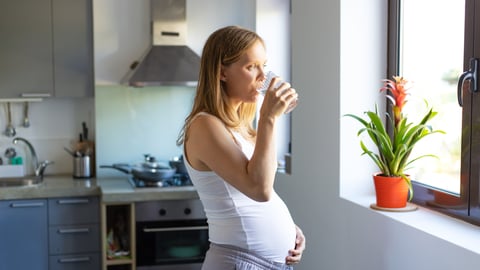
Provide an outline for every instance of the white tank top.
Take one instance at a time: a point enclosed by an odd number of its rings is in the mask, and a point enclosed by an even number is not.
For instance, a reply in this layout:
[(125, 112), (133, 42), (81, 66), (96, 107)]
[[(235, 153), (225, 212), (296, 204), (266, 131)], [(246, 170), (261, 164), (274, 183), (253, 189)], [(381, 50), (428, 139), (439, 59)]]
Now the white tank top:
[[(278, 262), (284, 263), (289, 250), (294, 248), (296, 234), (295, 225), (287, 207), (275, 191), (268, 202), (258, 202), (251, 199), (225, 181), (213, 171), (199, 171), (192, 168), (186, 158), (186, 168), (203, 204), (206, 213), (209, 226), (209, 240), (213, 243), (231, 245), (250, 250), (265, 258)], [(249, 159), (253, 153), (254, 145), (235, 132), (232, 133), (246, 155)]]

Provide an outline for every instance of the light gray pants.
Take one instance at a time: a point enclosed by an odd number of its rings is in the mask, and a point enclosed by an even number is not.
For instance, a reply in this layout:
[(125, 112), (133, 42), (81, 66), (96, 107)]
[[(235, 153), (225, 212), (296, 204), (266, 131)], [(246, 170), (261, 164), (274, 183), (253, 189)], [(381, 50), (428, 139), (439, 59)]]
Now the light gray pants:
[(285, 264), (272, 261), (261, 257), (247, 250), (232, 246), (220, 245), (211, 243), (208, 251), (207, 251), (205, 260), (202, 267), (202, 270), (293, 270), (293, 267)]

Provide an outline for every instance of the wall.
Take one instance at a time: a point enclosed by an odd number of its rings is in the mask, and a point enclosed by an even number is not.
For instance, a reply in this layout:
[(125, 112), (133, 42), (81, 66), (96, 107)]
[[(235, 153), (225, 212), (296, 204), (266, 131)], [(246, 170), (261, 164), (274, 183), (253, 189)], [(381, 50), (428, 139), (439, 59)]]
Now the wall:
[[(14, 103), (11, 105), (12, 113), (12, 123), (15, 127), (17, 132), (16, 137), (23, 137), (30, 141), (34, 147), (40, 161), (47, 160), (55, 162), (45, 170), (45, 175), (58, 174), (71, 174), (73, 166), (73, 161), (71, 157), (62, 147), (71, 148), (78, 138), (81, 131), (81, 124), (84, 120), (90, 129), (89, 132), (92, 139), (95, 135), (95, 121), (94, 104), (92, 98), (76, 98), (72, 99), (48, 98), (40, 102), (31, 102), (29, 105), (29, 111), (30, 127), (26, 128), (21, 126), (24, 114), (23, 111), (23, 103)], [(12, 145), (12, 139), (3, 135), (3, 130), (4, 126), (2, 126), (2, 134), (0, 137), (0, 157), (5, 160), (4, 152), (6, 148), (11, 147), (15, 148), (19, 156), (25, 158), (26, 174), (33, 174), (33, 170), (31, 167), (31, 156), (24, 143), (20, 143), (16, 145)], [(0, 105), (0, 123), (6, 123), (6, 115), (3, 102)]]
[[(295, 269), (300, 270), (323, 269), (348, 270), (355, 269), (384, 270), (419, 269), (478, 269), (479, 253), (473, 248), (459, 244), (468, 232), (478, 240), (478, 227), (470, 226), (456, 220), (422, 210), (412, 213), (394, 214), (390, 215), (368, 209), (373, 193), (369, 176), (374, 169), (369, 162), (359, 155), (358, 140), (351, 131), (357, 129), (341, 115), (347, 112), (357, 113), (372, 106), (372, 100), (377, 100), (378, 81), (385, 76), (385, 49), (386, 1), (380, 0), (324, 0), (292, 1), (292, 44), (293, 82), (302, 92), (300, 98), (302, 102), (293, 115), (292, 149), (293, 153), (293, 175), (287, 176), (283, 175), (276, 180), (277, 189), (288, 205), (296, 221), (304, 230), (307, 237), (307, 248), (302, 261)], [(445, 227), (452, 237), (439, 237), (435, 231), (440, 227)], [(349, 198), (354, 191), (359, 192), (358, 196), (366, 198), (365, 202), (360, 203)], [(412, 226), (419, 215), (424, 227)]]

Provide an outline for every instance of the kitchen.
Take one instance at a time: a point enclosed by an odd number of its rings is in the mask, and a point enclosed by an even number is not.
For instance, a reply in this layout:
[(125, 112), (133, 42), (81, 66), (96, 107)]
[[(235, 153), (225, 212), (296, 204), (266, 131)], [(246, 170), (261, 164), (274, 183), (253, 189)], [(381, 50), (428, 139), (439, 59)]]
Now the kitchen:
[[(372, 192), (354, 178), (351, 184), (340, 168), (348, 164), (358, 164), (367, 171), (369, 166), (352, 150), (340, 153), (340, 149), (357, 149), (356, 145), (350, 146), (340, 135), (340, 104), (352, 106), (343, 95), (357, 89), (355, 82), (362, 81), (376, 82), (382, 75), (382, 62), (378, 53), (382, 48), (377, 36), (382, 35), (382, 30), (376, 26), (381, 25), (386, 7), (383, 1), (372, 0), (366, 1), (327, 1), (305, 0), (292, 2), (292, 47), (293, 81), (298, 89), (302, 89), (301, 103), (293, 115), (292, 141), (293, 145), (293, 175), (279, 175), (277, 182), (279, 192), (289, 206), (294, 218), (307, 235), (307, 248), (302, 262), (295, 269), (350, 269), (354, 267), (364, 269), (403, 269), (402, 259), (395, 256), (394, 252), (407, 250), (412, 254), (409, 261), (426, 269), (452, 269), (452, 258), (463, 258), (463, 263), (455, 262), (455, 267), (466, 269), (476, 269), (480, 256), (478, 250), (467, 239), (478, 243), (477, 229), (448, 218), (422, 211), (411, 215), (391, 215), (370, 211), (368, 207)], [(81, 129), (81, 122), (86, 121), (91, 130), (91, 136), (98, 138), (98, 123), (95, 123), (96, 105), (92, 97), (79, 100), (61, 99), (57, 100), (49, 99), (31, 104), (31, 127), (27, 129), (18, 128), (18, 134), (32, 141), (41, 160), (55, 160), (55, 165), (47, 169), (46, 174), (71, 173), (72, 167), (71, 160), (63, 148), (76, 139)], [(366, 201), (345, 199), (346, 188), (363, 191)], [(161, 151), (168, 158), (179, 153), (177, 148), (166, 145), (160, 145), (170, 151)], [(144, 152), (140, 151), (124, 158), (126, 162), (138, 162)], [(14, 122), (18, 124), (21, 120), (21, 105), (14, 108)], [(312, 118), (311, 114), (330, 115), (322, 121), (301, 121)], [(11, 139), (1, 136), (0, 147), (11, 144)], [(373, 63), (371, 69), (362, 68), (365, 62)], [(351, 59), (348, 64), (341, 62), (347, 54)], [(121, 5), (111, 5), (112, 12), (119, 10)], [(372, 253), (383, 255), (383, 259), (373, 258)], [(440, 253), (423, 251), (434, 247)], [(221, 1), (217, 6), (232, 4), (227, 1)], [(113, 155), (107, 162), (120, 161)], [(123, 154), (121, 149), (114, 148), (108, 149)], [(172, 131), (169, 136), (174, 139), (177, 133)], [(433, 225), (424, 219), (440, 222)], [(190, 95), (189, 90), (184, 90), (185, 97)], [(341, 89), (341, 94), (337, 91), (322, 89)], [(392, 237), (396, 232), (403, 237)], [(359, 46), (363, 54), (356, 53)], [(384, 232), (378, 236), (374, 231)], [(370, 99), (363, 104), (371, 104)], [(360, 97), (356, 103), (363, 102)], [(417, 223), (410, 219), (419, 219)], [(442, 231), (445, 226), (449, 230)], [(112, 66), (119, 67), (115, 62)]]
[[(192, 230), (190, 242), (202, 239), (201, 254), (205, 253), (207, 243), (205, 218), (193, 187), (172, 188), (160, 193), (155, 189), (132, 187), (129, 182), (132, 178), (117, 170), (105, 169), (102, 165), (122, 162), (132, 164), (141, 163), (147, 153), (162, 161), (166, 161), (181, 154), (181, 150), (175, 144), (179, 129), (191, 103), (195, 88), (191, 86), (170, 86), (128, 87), (123, 80), (132, 62), (137, 60), (150, 46), (149, 19), (149, 1), (138, 3), (127, 2), (117, 6), (118, 1), (94, 1), (93, 5), (95, 72), (95, 93), (78, 98), (60, 97), (61, 85), (56, 85), (55, 98), (42, 97), (43, 93), (23, 99), (5, 99), (12, 107), (12, 122), (16, 123), (25, 116), (20, 113), (25, 100), (29, 104), (31, 127), (16, 126), (18, 136), (26, 137), (34, 146), (39, 159), (54, 161), (45, 171), (45, 182), (34, 188), (15, 190), (6, 188), (0, 191), (6, 205), (19, 205), (17, 199), (33, 199), (32, 203), (35, 207), (47, 202), (49, 231), (59, 227), (59, 231), (72, 230), (72, 226), (81, 226), (77, 223), (66, 223), (57, 221), (51, 216), (57, 204), (91, 204), (92, 213), (100, 213), (100, 220), (87, 215), (86, 220), (79, 219), (80, 224), (87, 223), (96, 229), (75, 227), (76, 231), (89, 231), (89, 239), (101, 237), (102, 245), (89, 243), (79, 244), (80, 248), (62, 250), (67, 240), (51, 239), (57, 234), (49, 232), (49, 252), (38, 255), (50, 258), (47, 260), (39, 258), (41, 266), (48, 262), (49, 268), (63, 269), (69, 263), (77, 267), (96, 268), (101, 265), (103, 269), (142, 269), (153, 264), (163, 264), (154, 269), (168, 269), (173, 260), (176, 269), (197, 269), (202, 257), (196, 253), (191, 259), (181, 256), (164, 258), (147, 256), (148, 252), (134, 248), (135, 242), (126, 241), (120, 246), (121, 250), (110, 249), (104, 250), (104, 246), (117, 241), (118, 235), (111, 235), (117, 216), (122, 216), (121, 224), (127, 224), (128, 231), (122, 234), (122, 238), (136, 239), (137, 247), (148, 247), (151, 251), (158, 243), (144, 242), (143, 232), (139, 231), (142, 224), (157, 224), (149, 218), (150, 208), (163, 208), (170, 223), (174, 212), (178, 210), (179, 222), (168, 228), (168, 235), (176, 235), (175, 229), (198, 223), (198, 230)], [(255, 17), (255, 1), (232, 1), (233, 7), (223, 2), (210, 1), (213, 8), (208, 11), (214, 13), (217, 8), (227, 9), (232, 14), (208, 24), (197, 23), (207, 14), (189, 11), (188, 23), (193, 46), (198, 55), (206, 35), (221, 25), (238, 24), (253, 28)], [(81, 140), (95, 141), (95, 166), (92, 171), (97, 178), (81, 178), (85, 172), (80, 172), (73, 164), (71, 154), (77, 159), (76, 146), (79, 142), (79, 132)], [(12, 138), (5, 136), (2, 147), (15, 148), (18, 156), (24, 157), (26, 165), (34, 161), (29, 149), (20, 145), (12, 145)], [(233, 14), (233, 10), (244, 10), (249, 16)], [(188, 10), (198, 10), (196, 4), (189, 1)], [(174, 249), (178, 237), (169, 241), (170, 248)], [(189, 232), (182, 230), (183, 242)], [(25, 166), (29, 175), (33, 172), (30, 166)], [(160, 200), (160, 206), (150, 204)], [(71, 179), (72, 172), (78, 178)], [(103, 255), (107, 257), (97, 255), (100, 249)], [(162, 235), (161, 232), (147, 235)], [(145, 161), (142, 165), (154, 163)], [(15, 264), (9, 267), (23, 267)], [(53, 10), (60, 9), (54, 4)], [(7, 227), (14, 224), (6, 222)], [(162, 218), (155, 217), (155, 222)], [(59, 226), (70, 226), (66, 229)], [(35, 263), (33, 259), (28, 265)], [(96, 190), (101, 185), (101, 191)]]

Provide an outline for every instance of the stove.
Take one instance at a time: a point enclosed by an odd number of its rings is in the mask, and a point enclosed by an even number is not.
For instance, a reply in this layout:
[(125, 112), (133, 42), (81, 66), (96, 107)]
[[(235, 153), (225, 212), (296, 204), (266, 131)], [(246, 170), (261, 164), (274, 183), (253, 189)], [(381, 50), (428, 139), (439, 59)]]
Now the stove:
[(144, 181), (144, 180), (133, 177), (129, 177), (129, 181), (132, 186), (136, 188), (161, 188), (172, 187), (187, 186), (191, 186), (193, 185), (188, 175), (189, 174), (178, 174), (178, 173), (173, 175), (173, 177), (160, 180), (161, 181)]

